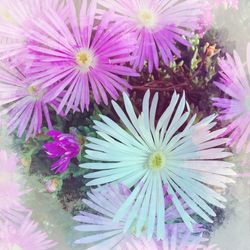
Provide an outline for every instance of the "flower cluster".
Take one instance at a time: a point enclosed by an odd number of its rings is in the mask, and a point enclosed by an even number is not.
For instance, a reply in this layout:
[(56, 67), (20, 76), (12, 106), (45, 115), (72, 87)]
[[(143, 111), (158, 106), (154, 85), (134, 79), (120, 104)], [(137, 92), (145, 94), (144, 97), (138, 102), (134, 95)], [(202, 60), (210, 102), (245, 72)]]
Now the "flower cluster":
[[(1, 44), (5, 50), (2, 59), (8, 60), (1, 67), (0, 89), (1, 104), (6, 107), (2, 114), (8, 114), (9, 119), (8, 128), (10, 133), (18, 129), (17, 136), (22, 136), (27, 127), (26, 137), (34, 136), (40, 132), (43, 124), (43, 115), (46, 119), (49, 129), (53, 129), (50, 117), (50, 107), (56, 110), (60, 115), (66, 103), (66, 114), (71, 108), (75, 111), (80, 107), (82, 111), (89, 106), (90, 98), (90, 85), (95, 100), (98, 104), (102, 100), (107, 104), (108, 100), (105, 88), (114, 99), (118, 96), (118, 92), (129, 88), (129, 84), (120, 76), (137, 76), (136, 72), (123, 64), (130, 60), (130, 53), (135, 45), (128, 32), (122, 32), (127, 29), (120, 23), (110, 23), (108, 15), (100, 24), (98, 30), (93, 29), (95, 3), (85, 9), (83, 3), (81, 10), (81, 21), (78, 28), (78, 22), (72, 0), (68, 2), (67, 15), (62, 13), (64, 8), (52, 1), (41, 1), (46, 5), (41, 8), (40, 1), (27, 1), (27, 6), (23, 5), (23, 1), (11, 2), (8, 10), (15, 16), (16, 8), (24, 9), (25, 16), (18, 19), (21, 23), (14, 23), (10, 25), (4, 22), (0, 33), (1, 37), (14, 34), (19, 38), (6, 39), (9, 45)], [(20, 59), (16, 61), (11, 57), (25, 59), (25, 63), (20, 63)], [(56, 20), (56, 25), (49, 19), (53, 16)], [(69, 41), (62, 45), (62, 41)], [(67, 21), (63, 17), (67, 16)], [(128, 38), (130, 42), (125, 42)]]
[(44, 14), (42, 18), (33, 21), (32, 28), (27, 35), (29, 38), (28, 48), (33, 58), (32, 66), (29, 72), (35, 81), (34, 86), (40, 85), (42, 89), (49, 88), (45, 98), (49, 101), (63, 93), (62, 100), (57, 111), (59, 112), (66, 106), (66, 114), (72, 109), (76, 112), (79, 107), (82, 112), (89, 108), (90, 100), (90, 87), (95, 100), (99, 104), (101, 100), (107, 105), (108, 99), (106, 92), (114, 99), (118, 97), (118, 91), (123, 91), (129, 88), (129, 84), (121, 76), (136, 76), (138, 75), (132, 68), (123, 65), (131, 60), (130, 54), (135, 48), (136, 41), (132, 37), (127, 26), (122, 22), (111, 22), (109, 13), (107, 13), (97, 27), (94, 27), (96, 3), (92, 0), (90, 5), (87, 7), (84, 0), (80, 9), (80, 20), (78, 20), (73, 1), (68, 1), (69, 15), (69, 20), (65, 21), (58, 12), (51, 10)]

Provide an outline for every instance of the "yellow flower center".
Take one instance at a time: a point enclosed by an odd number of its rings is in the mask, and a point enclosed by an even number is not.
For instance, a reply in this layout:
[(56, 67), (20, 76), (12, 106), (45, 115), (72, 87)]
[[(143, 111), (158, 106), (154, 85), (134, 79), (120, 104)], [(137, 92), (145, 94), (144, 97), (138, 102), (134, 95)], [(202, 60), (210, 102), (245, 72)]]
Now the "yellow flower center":
[(76, 55), (75, 58), (76, 62), (80, 67), (82, 71), (88, 71), (91, 66), (94, 66), (95, 62), (94, 64), (95, 59), (94, 61), (94, 56), (92, 52), (91, 51), (87, 49), (82, 49), (84, 50), (80, 50)]
[(138, 18), (140, 22), (141, 25), (146, 28), (154, 28), (157, 22), (157, 19), (155, 13), (153, 11), (146, 9), (144, 9), (138, 12)]
[(164, 167), (165, 166), (166, 158), (163, 152), (161, 151), (157, 151), (150, 155), (148, 162), (148, 165), (151, 169), (158, 170)]
[[(131, 234), (137, 235), (136, 234), (137, 230), (136, 229), (136, 225), (134, 224), (130, 227), (130, 230)], [(144, 225), (141, 230), (141, 234), (142, 233), (146, 231), (146, 226)]]
[(36, 94), (37, 90), (38, 89), (34, 86), (29, 86), (28, 89), (28, 93), (33, 96), (34, 95)]
[(27, 89), (27, 91), (29, 95), (37, 100), (38, 100), (42, 97), (44, 93), (43, 91), (39, 91), (37, 87), (35, 86), (29, 86)]
[(10, 12), (7, 8), (1, 7), (0, 10), (0, 17), (4, 19), (6, 21), (10, 23), (13, 23), (14, 22), (12, 16)]

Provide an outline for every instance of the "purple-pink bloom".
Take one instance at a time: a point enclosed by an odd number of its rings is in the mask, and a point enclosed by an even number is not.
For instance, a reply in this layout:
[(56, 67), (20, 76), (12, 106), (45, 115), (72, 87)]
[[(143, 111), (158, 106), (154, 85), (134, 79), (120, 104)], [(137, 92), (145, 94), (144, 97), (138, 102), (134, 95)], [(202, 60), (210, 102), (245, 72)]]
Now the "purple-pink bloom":
[[(180, 57), (181, 53), (176, 44), (178, 43), (186, 46), (190, 46), (190, 43), (185, 39), (193, 36), (192, 32), (199, 28), (199, 22), (201, 14), (201, 5), (199, 1), (195, 0), (180, 1), (172, 0), (164, 0), (160, 1), (156, 0), (131, 1), (129, 2), (122, 0), (99, 0), (98, 2), (104, 7), (115, 12), (115, 19), (122, 20), (130, 26), (131, 30), (135, 31), (135, 37), (138, 43), (138, 47), (134, 52), (135, 59), (133, 63), (141, 71), (147, 60), (149, 72), (152, 72), (153, 68), (159, 69), (160, 56), (166, 65), (173, 61), (175, 56)], [(101, 8), (98, 13), (102, 14), (104, 12)]]
[(50, 130), (47, 135), (52, 137), (54, 141), (46, 143), (43, 147), (45, 150), (49, 158), (56, 158), (60, 157), (60, 159), (55, 162), (51, 165), (51, 169), (57, 173), (62, 173), (66, 171), (70, 163), (71, 159), (75, 157), (79, 154), (80, 150), (80, 146), (78, 141), (75, 135), (69, 134), (65, 134), (59, 131), (54, 130)]
[[(83, 244), (88, 250), (107, 249), (122, 249), (127, 250), (131, 249), (138, 250), (159, 250), (182, 249), (188, 249), (192, 250), (201, 248), (198, 247), (205, 246), (201, 243), (205, 240), (202, 236), (203, 229), (198, 225), (194, 228), (195, 235), (193, 235), (182, 221), (176, 222), (179, 218), (179, 214), (175, 207), (172, 204), (171, 197), (167, 196), (165, 197), (165, 201), (167, 209), (165, 211), (165, 222), (166, 232), (163, 240), (157, 241), (155, 233), (150, 240), (147, 236), (147, 228), (149, 223), (147, 210), (145, 210), (143, 206), (139, 211), (144, 215), (143, 220), (133, 217), (133, 223), (128, 231), (124, 231), (124, 226), (126, 227), (127, 221), (132, 219), (129, 215), (120, 222), (115, 222), (113, 219), (115, 214), (119, 209), (124, 201), (128, 198), (131, 193), (127, 187), (121, 184), (116, 184), (112, 185), (108, 184), (99, 188), (95, 189), (88, 193), (89, 200), (85, 199), (82, 201), (94, 212), (85, 211), (79, 212), (81, 213), (73, 218), (81, 224), (75, 227), (76, 230), (83, 232), (83, 237), (79, 239), (74, 243), (79, 244)], [(141, 232), (139, 233), (135, 226), (142, 223)], [(191, 210), (184, 204), (185, 210), (186, 208), (190, 214)]]
[(122, 77), (135, 76), (139, 76), (134, 70), (124, 65), (124, 63), (132, 61), (130, 53), (134, 50), (136, 41), (131, 37), (131, 33), (127, 31), (126, 23), (122, 22), (110, 22), (110, 12), (105, 15), (100, 23), (96, 24), (95, 17), (96, 1), (94, 0), (88, 5), (86, 1), (81, 1), (80, 13), (77, 13), (73, 1), (66, 2), (69, 10), (69, 17), (67, 22), (62, 18), (58, 12), (51, 10), (44, 13), (44, 18), (34, 19), (33, 26), (29, 32), (29, 36), (30, 42), (28, 46), (30, 53), (34, 60), (30, 73), (35, 81), (34, 86), (40, 85), (44, 89), (49, 87), (49, 91), (46, 95), (46, 100), (52, 100), (65, 90), (62, 100), (58, 109), (59, 113), (65, 106), (67, 114), (71, 108), (75, 111), (80, 107), (82, 112), (89, 107), (91, 95), (98, 104), (103, 100), (104, 104), (108, 104), (108, 98), (107, 93), (114, 99), (118, 98), (120, 92), (129, 88), (129, 83)]
[(20, 185), (17, 181), (16, 170), (17, 172), (17, 159), (16, 155), (12, 153), (8, 153), (5, 151), (1, 150), (0, 153), (0, 210), (0, 221), (5, 219), (14, 220), (19, 217), (20, 213), (21, 213), (27, 210), (22, 206), (21, 202), (21, 198), (24, 193), (21, 189)]
[(58, 100), (54, 100), (48, 103), (44, 99), (44, 95), (47, 90), (43, 88), (43, 90), (38, 87), (31, 86), (32, 81), (23, 74), (19, 68), (14, 68), (7, 65), (0, 65), (0, 105), (3, 109), (0, 114), (3, 118), (3, 115), (7, 115), (8, 124), (7, 122), (8, 133), (11, 133), (17, 129), (17, 136), (21, 137), (26, 129), (26, 139), (27, 139), (41, 132), (44, 117), (47, 122), (48, 128), (52, 130), (52, 125), (49, 110), (49, 106), (56, 110), (58, 104)]
[(9, 221), (5, 221), (4, 223), (0, 224), (0, 249), (3, 250), (47, 250), (53, 248), (56, 244), (56, 243), (48, 239), (47, 234), (42, 232), (38, 229), (38, 225), (31, 220), (30, 215), (28, 215), (18, 222), (14, 223)]
[(26, 46), (27, 41), (26, 32), (30, 21), (40, 16), (49, 9), (54, 9), (61, 13), (62, 16), (65, 16), (66, 10), (62, 1), (58, 0), (1, 0), (0, 5), (0, 35), (1, 39), (0, 46), (0, 61), (5, 59), (10, 60), (13, 65), (17, 66), (21, 64), (27, 65), (28, 61), (25, 55), (27, 53)]
[(248, 44), (247, 51), (247, 58), (248, 76), (246, 73), (245, 68), (237, 52), (234, 52), (233, 56), (227, 54), (227, 57), (220, 60), (220, 79), (217, 81), (215, 81), (215, 85), (221, 89), (224, 93), (226, 97), (220, 98), (212, 98), (214, 106), (218, 107), (220, 111), (219, 120), (225, 121), (229, 123), (226, 130), (221, 136), (229, 135), (230, 139), (229, 144), (232, 146), (236, 146), (236, 152), (244, 151), (248, 153), (250, 152), (250, 141), (249, 143), (250, 135), (250, 83), (248, 77), (250, 73), (250, 44)]

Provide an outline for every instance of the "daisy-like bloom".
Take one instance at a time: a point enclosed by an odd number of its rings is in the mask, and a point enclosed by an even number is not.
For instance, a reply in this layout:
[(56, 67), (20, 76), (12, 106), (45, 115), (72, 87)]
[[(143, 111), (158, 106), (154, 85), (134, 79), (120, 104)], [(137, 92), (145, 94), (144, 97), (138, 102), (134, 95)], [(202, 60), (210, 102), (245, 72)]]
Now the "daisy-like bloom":
[[(222, 145), (228, 140), (223, 138), (216, 139), (225, 129), (210, 131), (215, 125), (214, 116), (208, 117), (194, 125), (195, 115), (188, 121), (190, 111), (184, 96), (180, 98), (175, 92), (168, 107), (156, 123), (155, 118), (157, 110), (158, 94), (155, 94), (151, 105), (149, 105), (150, 93), (149, 91), (144, 96), (141, 114), (137, 117), (129, 98), (124, 92), (124, 101), (126, 114), (116, 102), (112, 102), (115, 110), (124, 125), (122, 127), (109, 118), (101, 115), (103, 122), (95, 120), (95, 128), (100, 138), (87, 138), (90, 143), (86, 145), (86, 158), (97, 161), (80, 165), (88, 169), (99, 170), (88, 174), (84, 177), (95, 179), (87, 183), (87, 185), (100, 185), (105, 183), (120, 182), (129, 187), (133, 187), (133, 191), (116, 213), (114, 220), (121, 221), (129, 211), (129, 217), (126, 224), (126, 230), (132, 225), (134, 218), (141, 217), (148, 218), (145, 222), (149, 237), (156, 231), (157, 238), (161, 240), (164, 236), (164, 199), (163, 186), (167, 185), (168, 192), (172, 197), (173, 202), (181, 217), (190, 229), (195, 221), (183, 208), (180, 198), (197, 214), (205, 220), (212, 223), (210, 216), (216, 215), (209, 204), (224, 208), (222, 202), (227, 201), (210, 186), (225, 188), (225, 184), (233, 182), (232, 178), (226, 177), (236, 175), (232, 169), (234, 164), (220, 160), (232, 154), (224, 151), (226, 149)], [(142, 225), (136, 225), (140, 232)]]
[(75, 136), (71, 134), (65, 134), (59, 131), (53, 130), (52, 130), (48, 132), (48, 136), (52, 137), (54, 141), (46, 143), (43, 147), (50, 158), (56, 158), (60, 157), (60, 159), (56, 161), (56, 162), (52, 164), (51, 169), (57, 173), (62, 173), (66, 171), (70, 163), (71, 159), (75, 157), (79, 154), (80, 150), (80, 147), (79, 142)]
[[(214, 105), (220, 109), (220, 116), (217, 118), (223, 121), (227, 121), (230, 123), (225, 131), (222, 136), (226, 135), (230, 135), (229, 145), (236, 146), (236, 152), (239, 153), (240, 151), (250, 153), (250, 141), (249, 143), (250, 135), (250, 87), (249, 76), (246, 72), (243, 64), (237, 52), (234, 52), (233, 58), (229, 53), (226, 58), (220, 60), (220, 79), (214, 83), (227, 95), (223, 98), (212, 98)], [(247, 53), (247, 64), (249, 73), (250, 73), (250, 44), (248, 44)]]
[[(134, 61), (134, 66), (139, 68), (141, 72), (146, 60), (148, 63), (148, 68), (150, 73), (154, 68), (158, 69), (159, 65), (159, 55), (166, 65), (167, 65), (174, 60), (174, 56), (180, 57), (181, 55), (179, 50), (176, 45), (177, 42), (185, 46), (190, 46), (189, 42), (184, 37), (192, 37), (192, 31), (196, 30), (199, 26), (198, 21), (199, 23), (201, 12), (201, 4), (196, 0), (180, 1), (170, 0), (165, 0), (161, 1), (153, 0), (131, 1), (130, 4), (122, 0), (97, 0), (104, 7), (115, 12), (118, 19), (121, 19), (130, 25), (131, 29), (135, 30), (135, 35), (139, 45), (133, 54), (137, 57)], [(99, 9), (99, 13), (103, 14), (103, 10)]]
[(1, 40), (0, 45), (0, 59), (11, 59), (11, 61), (15, 66), (19, 65), (23, 63), (27, 64), (27, 60), (24, 56), (27, 52), (25, 45), (27, 41), (26, 33), (27, 31), (27, 26), (31, 20), (41, 15), (49, 9), (55, 9), (60, 12), (62, 16), (65, 16), (66, 10), (64, 7), (63, 1), (59, 0), (42, 0), (44, 1), (36, 0), (0, 0), (0, 36)]
[(118, 97), (118, 91), (122, 91), (129, 87), (129, 83), (120, 76), (137, 76), (138, 74), (132, 69), (122, 64), (131, 61), (130, 55), (134, 48), (136, 41), (130, 38), (130, 32), (124, 32), (126, 25), (122, 22), (112, 23), (109, 21), (110, 17), (110, 13), (106, 14), (98, 25), (94, 27), (96, 0), (90, 1), (89, 7), (84, 0), (81, 5), (79, 19), (74, 4), (71, 0), (66, 2), (70, 13), (68, 25), (57, 12), (51, 10), (44, 14), (44, 19), (36, 19), (33, 23), (34, 29), (30, 31), (30, 44), (29, 48), (34, 57), (33, 67), (30, 72), (34, 79), (44, 88), (50, 87), (49, 91), (46, 97), (47, 101), (53, 99), (57, 96), (65, 89), (65, 93), (58, 110), (59, 113), (66, 105), (66, 114), (71, 109), (76, 110), (80, 105), (81, 111), (88, 109), (90, 101), (90, 87), (94, 98), (98, 105), (102, 99), (106, 105), (108, 102), (107, 91), (113, 99)]
[(12, 223), (8, 221), (4, 223), (0, 226), (0, 250), (45, 250), (52, 249), (56, 244), (56, 243), (48, 239), (47, 234), (40, 231), (37, 224), (33, 222), (29, 215), (26, 215), (20, 222), (16, 223)]
[(50, 118), (48, 106), (50, 106), (54, 109), (56, 109), (58, 105), (57, 99), (47, 104), (44, 100), (44, 95), (47, 90), (41, 90), (40, 88), (32, 86), (30, 80), (25, 77), (21, 71), (17, 68), (11, 68), (6, 65), (0, 65), (0, 106), (3, 106), (3, 110), (1, 112), (2, 116), (7, 114), (8, 123), (7, 125), (9, 134), (16, 130), (17, 130), (17, 134), (20, 138), (24, 133), (27, 128), (26, 139), (37, 134), (41, 131), (43, 120), (43, 115), (45, 116), (49, 129), (52, 129), (51, 119)]
[(25, 193), (21, 191), (21, 188), (17, 181), (16, 173), (17, 169), (17, 159), (16, 155), (8, 153), (5, 151), (1, 150), (0, 153), (0, 209), (0, 220), (7, 219), (15, 221), (21, 213), (25, 211), (24, 207), (21, 204), (21, 197)]
[[(187, 229), (184, 223), (180, 222), (176, 223), (175, 222), (179, 217), (179, 215), (175, 208), (171, 205), (171, 200), (167, 195), (165, 202), (167, 207), (166, 211), (166, 215), (164, 219), (170, 224), (166, 224), (166, 234), (163, 241), (157, 241), (155, 238), (147, 239), (146, 230), (147, 225), (145, 223), (144, 217), (146, 212), (142, 207), (141, 211), (142, 215), (137, 218), (134, 218), (133, 224), (129, 227), (127, 232), (124, 232), (124, 227), (126, 228), (129, 224), (130, 217), (125, 218), (119, 222), (114, 222), (113, 218), (123, 203), (130, 195), (130, 191), (124, 186), (120, 184), (116, 185), (107, 185), (95, 189), (88, 193), (89, 200), (84, 199), (83, 202), (94, 211), (91, 212), (82, 211), (79, 215), (74, 217), (75, 220), (82, 223), (74, 228), (85, 233), (84, 237), (76, 241), (77, 244), (83, 244), (90, 250), (104, 249), (107, 250), (127, 250), (131, 249), (138, 250), (159, 250), (182, 249), (197, 249), (192, 247), (197, 247), (204, 240), (201, 235), (202, 229), (197, 226), (196, 235), (192, 235)], [(141, 225), (141, 234), (139, 238), (137, 229), (136, 224)], [(183, 246), (183, 248), (177, 248), (177, 246)], [(188, 246), (189, 248), (184, 248)]]

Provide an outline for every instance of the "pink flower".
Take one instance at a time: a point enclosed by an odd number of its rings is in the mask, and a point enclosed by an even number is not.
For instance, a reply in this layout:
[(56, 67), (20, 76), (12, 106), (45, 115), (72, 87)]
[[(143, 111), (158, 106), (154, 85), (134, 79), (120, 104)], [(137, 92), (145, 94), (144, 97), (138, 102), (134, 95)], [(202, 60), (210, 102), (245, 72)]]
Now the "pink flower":
[(21, 189), (20, 185), (17, 181), (16, 175), (17, 165), (17, 160), (16, 155), (7, 153), (6, 151), (0, 151), (0, 163), (1, 161), (0, 168), (0, 221), (4, 219), (14, 220), (15, 221), (17, 217), (19, 217), (21, 212), (27, 211), (21, 204), (21, 198), (24, 193)]
[[(28, 47), (34, 60), (30, 73), (35, 81), (35, 86), (41, 85), (42, 89), (50, 88), (46, 96), (46, 100), (52, 100), (65, 90), (62, 100), (58, 109), (59, 113), (66, 105), (66, 114), (72, 108), (75, 112), (80, 107), (82, 112), (89, 107), (91, 94), (93, 94), (94, 100), (99, 104), (102, 99), (105, 104), (108, 104), (107, 91), (114, 100), (119, 96), (118, 92), (123, 91), (129, 88), (129, 84), (120, 76), (138, 76), (136, 72), (123, 64), (131, 61), (130, 53), (134, 50), (136, 41), (132, 39), (129, 32), (124, 32), (127, 28), (125, 24), (121, 21), (116, 23), (110, 22), (110, 13), (107, 13), (99, 24), (95, 25), (95, 17), (96, 1), (93, 0), (89, 6), (83, 0), (81, 5), (80, 12), (76, 13), (73, 1), (66, 2), (70, 13), (69, 18), (69, 22), (65, 22), (58, 12), (51, 10), (44, 13), (44, 18), (39, 18), (33, 21), (33, 29), (30, 30), (29, 35), (30, 43)], [(92, 88), (92, 93), (89, 92)], [(80, 17), (78, 20), (78, 13)]]
[[(116, 13), (116, 19), (122, 20), (130, 26), (131, 30), (135, 30), (135, 36), (138, 43), (138, 47), (133, 54), (137, 57), (136, 58), (133, 63), (141, 71), (147, 60), (149, 72), (152, 72), (153, 68), (159, 68), (159, 58), (160, 56), (166, 65), (173, 61), (175, 56), (180, 57), (181, 54), (175, 43), (179, 43), (185, 46), (189, 46), (190, 45), (186, 38), (192, 36), (192, 31), (196, 30), (199, 26), (199, 22), (201, 13), (201, 4), (195, 0), (189, 0), (180, 2), (173, 0), (164, 0), (160, 1), (156, 0), (131, 1), (129, 2), (121, 0), (99, 0), (100, 5)], [(101, 8), (98, 13), (104, 13)]]
[(48, 239), (48, 235), (42, 232), (37, 229), (38, 225), (32, 221), (29, 215), (23, 218), (20, 222), (14, 223), (7, 221), (0, 226), (0, 249), (3, 250), (45, 250), (53, 248), (56, 244), (56, 243)]
[(46, 89), (41, 90), (39, 87), (35, 87), (31, 86), (31, 81), (25, 77), (25, 75), (17, 68), (11, 68), (5, 65), (0, 67), (0, 105), (4, 107), (3, 112), (2, 110), (1, 115), (7, 114), (8, 123), (7, 124), (8, 132), (11, 133), (17, 129), (17, 134), (20, 138), (24, 133), (27, 128), (26, 139), (30, 138), (30, 136), (34, 136), (41, 131), (42, 124), (43, 120), (43, 114), (46, 119), (49, 129), (52, 129), (52, 126), (49, 113), (48, 106), (50, 106), (55, 109), (58, 105), (57, 99), (49, 103), (44, 101), (44, 94), (46, 93)]
[(30, 21), (42, 15), (42, 12), (45, 12), (49, 9), (55, 9), (60, 12), (62, 16), (65, 16), (66, 10), (60, 0), (2, 0), (0, 4), (0, 35), (1, 39), (0, 48), (0, 60), (10, 59), (12, 63), (16, 66), (22, 64), (27, 64), (27, 60), (24, 56), (27, 52), (25, 45), (27, 41), (26, 35), (27, 27)]
[[(184, 222), (176, 222), (179, 218), (179, 213), (173, 205), (171, 200), (167, 195), (165, 200), (166, 206), (164, 221), (165, 232), (163, 240), (157, 240), (155, 233), (152, 238), (150, 238), (147, 231), (148, 227), (153, 226), (149, 224), (149, 216), (151, 216), (144, 202), (141, 200), (137, 202), (138, 209), (140, 212), (140, 216), (136, 217), (134, 213), (132, 216), (128, 213), (125, 219), (119, 222), (114, 221), (114, 214), (118, 211), (122, 204), (129, 196), (131, 192), (126, 186), (119, 184), (112, 185), (108, 184), (100, 188), (94, 189), (87, 194), (89, 199), (88, 200), (84, 199), (83, 202), (94, 211), (89, 213), (89, 210), (83, 211), (78, 215), (73, 218), (80, 223), (80, 224), (74, 228), (79, 231), (83, 232), (83, 236), (74, 243), (93, 246), (87, 249), (97, 250), (102, 249), (117, 249), (154, 250), (163, 250), (178, 249), (182, 250), (186, 249), (195, 250), (204, 248), (203, 241), (205, 240), (202, 236), (203, 229), (198, 225), (194, 228), (194, 234), (190, 233)], [(190, 214), (192, 212), (184, 202), (184, 206)], [(132, 226), (128, 227), (129, 221), (133, 221)], [(148, 195), (147, 199), (152, 199), (152, 196)], [(135, 226), (139, 225), (140, 230)], [(129, 230), (124, 230), (126, 228)]]
[(5, 151), (0, 151), (0, 221), (0, 250), (44, 250), (51, 249), (55, 244), (55, 243), (47, 239), (47, 235), (37, 230), (37, 225), (32, 221), (30, 217), (31, 213), (28, 209), (24, 208), (21, 204), (21, 196), (25, 193), (21, 191), (21, 186), (18, 184), (16, 176), (17, 172), (17, 160), (16, 155), (8, 153)]
[(220, 116), (218, 117), (220, 120), (228, 122), (227, 128), (222, 136), (226, 135), (230, 135), (230, 140), (229, 144), (236, 147), (236, 152), (243, 151), (249, 153), (250, 151), (250, 145), (249, 141), (250, 137), (250, 84), (248, 77), (250, 73), (250, 44), (248, 44), (247, 53), (247, 67), (249, 72), (246, 74), (245, 68), (237, 52), (234, 52), (233, 57), (228, 54), (226, 58), (220, 60), (220, 79), (217, 81), (215, 81), (215, 85), (221, 89), (224, 93), (226, 97), (220, 98), (212, 98), (214, 105), (219, 108)]
[(60, 157), (60, 159), (56, 161), (56, 162), (52, 164), (51, 169), (57, 173), (61, 173), (66, 171), (72, 158), (76, 157), (79, 154), (80, 150), (79, 142), (75, 136), (70, 134), (64, 134), (58, 131), (54, 130), (48, 132), (48, 135), (51, 136), (54, 140), (54, 142), (51, 142), (44, 144), (43, 148), (44, 148), (49, 158), (56, 158)]

